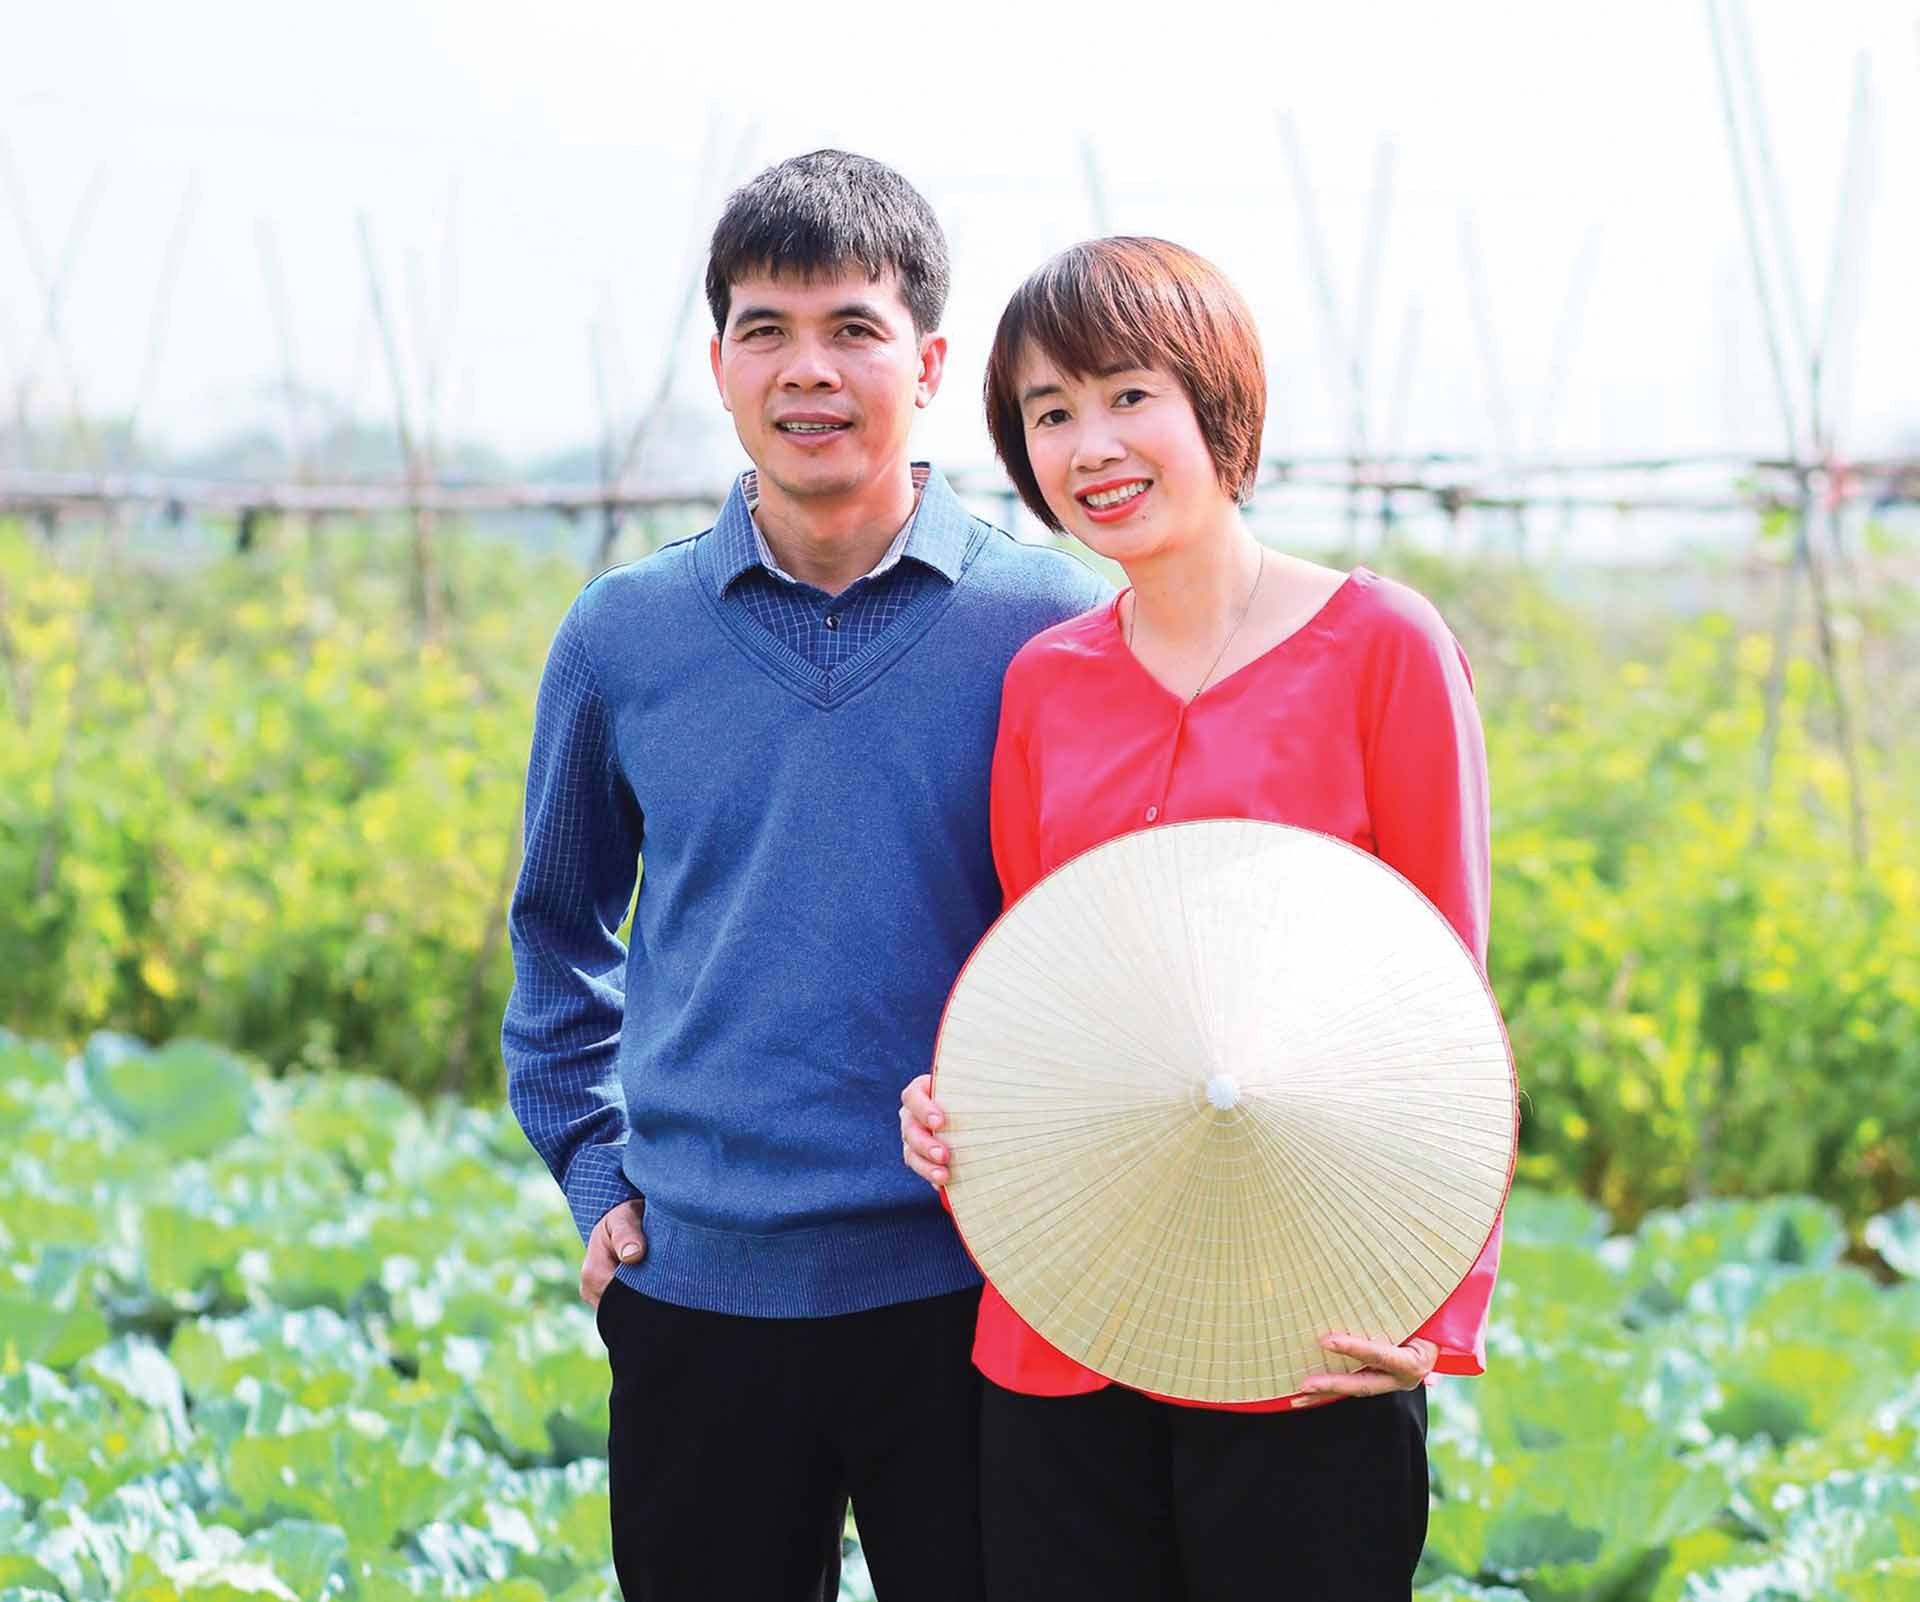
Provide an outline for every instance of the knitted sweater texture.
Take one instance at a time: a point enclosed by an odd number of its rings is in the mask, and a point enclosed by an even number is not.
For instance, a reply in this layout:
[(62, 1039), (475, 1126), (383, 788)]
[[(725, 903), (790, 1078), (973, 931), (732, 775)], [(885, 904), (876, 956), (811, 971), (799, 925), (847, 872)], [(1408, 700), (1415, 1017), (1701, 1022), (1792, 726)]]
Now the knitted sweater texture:
[(516, 977), (503, 1028), (510, 1104), (566, 1194), (583, 1240), (606, 1208), (643, 1194), (648, 1255), (619, 1276), (642, 1293), (684, 1306), (763, 1317), (826, 1316), (944, 1293), (978, 1279), (933, 1192), (901, 1164), (896, 1110), (902, 1085), (927, 1068), (940, 1015), (957, 970), (1002, 905), (988, 837), (988, 784), (1004, 668), (1028, 637), (1102, 600), (1106, 587), (1071, 556), (1022, 544), (968, 514), (936, 473), (923, 492), (909, 553), (938, 572), (865, 647), (829, 671), (807, 661), (729, 597), (725, 557), (749, 514), (737, 488), (714, 529), (594, 579), (561, 622), (541, 684), (529, 770), (523, 864), (509, 916)]

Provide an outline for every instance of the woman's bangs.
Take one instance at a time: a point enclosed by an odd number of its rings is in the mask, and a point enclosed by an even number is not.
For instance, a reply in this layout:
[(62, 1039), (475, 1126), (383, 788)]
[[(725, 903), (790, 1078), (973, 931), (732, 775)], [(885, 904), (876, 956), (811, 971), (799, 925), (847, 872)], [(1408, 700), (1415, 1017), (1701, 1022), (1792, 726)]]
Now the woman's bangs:
[(1022, 343), (1041, 354), (1064, 376), (1078, 378), (1130, 368), (1164, 366), (1162, 357), (1143, 336), (1123, 283), (1114, 281), (1091, 261), (1067, 259), (1035, 285), (1025, 311)]

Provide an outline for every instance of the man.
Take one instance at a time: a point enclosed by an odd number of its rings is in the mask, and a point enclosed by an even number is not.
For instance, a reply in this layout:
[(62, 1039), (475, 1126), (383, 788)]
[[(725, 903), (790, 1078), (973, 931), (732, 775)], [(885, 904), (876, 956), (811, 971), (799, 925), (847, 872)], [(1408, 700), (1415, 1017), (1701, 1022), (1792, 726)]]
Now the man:
[[(517, 977), (503, 1032), (511, 1105), (566, 1194), (587, 1250), (580, 1277), (613, 1367), (609, 1453), (615, 1567), (628, 1602), (713, 1598), (787, 1602), (836, 1592), (842, 1511), (850, 1497), (881, 1602), (980, 1597), (975, 1446), (978, 1381), (969, 1360), (979, 1280), (934, 1196), (899, 1160), (898, 1092), (928, 1065), (943, 1003), (962, 961), (1001, 906), (986, 824), (988, 775), (1003, 669), (1027, 637), (1099, 601), (1105, 588), (1071, 557), (1017, 542), (966, 513), (939, 474), (909, 458), (908, 431), (943, 377), (946, 244), (928, 204), (895, 172), (863, 157), (823, 150), (773, 166), (731, 197), (712, 238), (707, 280), (715, 382), (751, 462), (712, 528), (590, 582), (559, 627), (540, 690), (528, 782), (525, 859), (509, 918)], [(618, 938), (644, 857), (629, 946)]]

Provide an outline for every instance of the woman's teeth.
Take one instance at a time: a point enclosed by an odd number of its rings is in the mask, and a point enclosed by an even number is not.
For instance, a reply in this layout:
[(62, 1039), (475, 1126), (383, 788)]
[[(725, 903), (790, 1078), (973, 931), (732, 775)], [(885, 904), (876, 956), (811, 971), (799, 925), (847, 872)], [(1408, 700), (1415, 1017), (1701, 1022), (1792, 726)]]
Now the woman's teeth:
[(1085, 502), (1090, 508), (1104, 509), (1121, 504), (1134, 498), (1145, 491), (1148, 486), (1144, 483), (1135, 483), (1108, 491), (1092, 494), (1085, 497)]

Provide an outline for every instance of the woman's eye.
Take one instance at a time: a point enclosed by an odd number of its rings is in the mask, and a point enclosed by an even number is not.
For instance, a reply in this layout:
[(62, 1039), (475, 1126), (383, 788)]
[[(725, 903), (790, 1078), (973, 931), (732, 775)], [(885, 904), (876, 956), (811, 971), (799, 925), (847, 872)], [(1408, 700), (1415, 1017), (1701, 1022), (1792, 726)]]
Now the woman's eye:
[(1132, 388), (1121, 391), (1116, 397), (1116, 404), (1125, 405), (1134, 404), (1147, 398), (1147, 392), (1137, 388)]
[(1065, 420), (1066, 415), (1063, 409), (1055, 408), (1047, 411), (1035, 417), (1033, 427), (1045, 427)]

